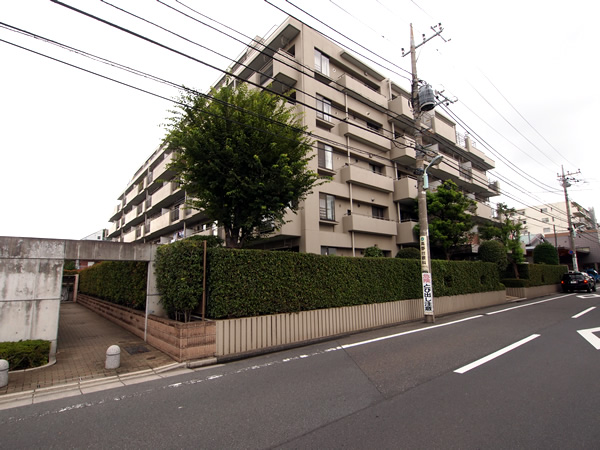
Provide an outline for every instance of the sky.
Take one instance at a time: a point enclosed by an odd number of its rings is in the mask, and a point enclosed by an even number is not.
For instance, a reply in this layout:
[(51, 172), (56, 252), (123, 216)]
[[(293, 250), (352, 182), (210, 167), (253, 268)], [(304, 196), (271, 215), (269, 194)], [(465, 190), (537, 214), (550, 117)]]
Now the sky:
[[(600, 11), (598, 2), (544, 0), (485, 2), (478, 0), (268, 0), (232, 0), (225, 2), (190, 0), (110, 0), (65, 0), (65, 3), (224, 70), (243, 52), (250, 37), (267, 36), (290, 14), (341, 42), (361, 59), (360, 52), (379, 63), (367, 63), (409, 90), (410, 59), (402, 56), (402, 48), (409, 49), (409, 29), (412, 22), (417, 43), (433, 34), (431, 26), (442, 23), (444, 40), (437, 37), (418, 48), (417, 75), (455, 102), (445, 107), (467, 127), (480, 150), (496, 161), (496, 169), (487, 173), (490, 180), (498, 180), (505, 195), (492, 198), (492, 206), (501, 201), (517, 209), (565, 200), (557, 175), (563, 166), (566, 173), (576, 173), (568, 196), (586, 208), (600, 209), (596, 193), (600, 188), (597, 144), (591, 133), (600, 124), (597, 49), (599, 41), (594, 25)], [(176, 87), (118, 69), (49, 43), (15, 32), (9, 25), (169, 81), (205, 92), (222, 76), (219, 71), (134, 36), (49, 0), (5, 1), (0, 2), (0, 195), (3, 212), (0, 222), (0, 236), (79, 239), (110, 225), (108, 221), (131, 177), (159, 145), (166, 132), (164, 126), (179, 92)], [(204, 25), (209, 24), (238, 38), (234, 40)], [(159, 25), (162, 29), (127, 14), (117, 7)]]

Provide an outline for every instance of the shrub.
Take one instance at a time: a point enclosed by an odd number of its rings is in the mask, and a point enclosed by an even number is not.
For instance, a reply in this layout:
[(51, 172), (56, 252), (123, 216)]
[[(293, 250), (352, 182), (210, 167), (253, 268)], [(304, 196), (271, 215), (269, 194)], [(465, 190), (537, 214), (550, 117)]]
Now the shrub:
[(16, 342), (0, 342), (0, 359), (4, 359), (8, 361), (9, 365), (9, 370), (22, 370), (41, 366), (47, 364), (49, 359), (50, 342), (42, 340), (27, 340)]
[(365, 249), (364, 253), (364, 257), (384, 257), (384, 254), (382, 250), (376, 245), (375, 245)]
[(508, 288), (511, 287), (515, 288), (524, 287), (530, 287), (529, 280), (525, 279), (507, 278), (504, 279), (502, 279), (502, 283)]
[(81, 292), (120, 305), (144, 311), (146, 298), (147, 269), (148, 265), (146, 262), (136, 262), (104, 261), (87, 268), (80, 271), (79, 290)]
[(214, 236), (194, 236), (194, 237), (159, 247), (155, 263), (155, 268), (157, 287), (161, 295), (161, 303), (171, 318), (188, 322), (191, 318), (191, 314), (200, 304), (203, 292), (203, 241), (207, 241), (207, 248), (216, 247), (222, 245), (222, 240)]
[(395, 257), (397, 258), (406, 259), (415, 259), (420, 260), (420, 251), (418, 248), (412, 247), (405, 247), (407, 248), (403, 248), (398, 251)]
[[(395, 258), (355, 258), (323, 256), (303, 253), (271, 252), (252, 250), (210, 249), (209, 253), (208, 288), (208, 317), (216, 319), (254, 316), (267, 314), (288, 313), (325, 308), (348, 306), (420, 298), (422, 295), (420, 261)], [(503, 289), (495, 265), (478, 262), (432, 261), (434, 296), (454, 295)]]
[(559, 265), (559, 257), (557, 249), (553, 245), (549, 243), (541, 243), (536, 246), (533, 251), (533, 260), (534, 264), (538, 264)]
[(494, 240), (485, 241), (480, 244), (478, 253), (479, 255), (479, 259), (484, 262), (490, 262), (495, 263), (500, 273), (504, 272), (508, 264), (508, 259), (506, 249), (504, 245), (500, 242)]
[(455, 261), (433, 260), (431, 264), (433, 283), (433, 290), (434, 296), (447, 296), (500, 290), (505, 288), (500, 283), (499, 275), (495, 263), (484, 263), (476, 261)]

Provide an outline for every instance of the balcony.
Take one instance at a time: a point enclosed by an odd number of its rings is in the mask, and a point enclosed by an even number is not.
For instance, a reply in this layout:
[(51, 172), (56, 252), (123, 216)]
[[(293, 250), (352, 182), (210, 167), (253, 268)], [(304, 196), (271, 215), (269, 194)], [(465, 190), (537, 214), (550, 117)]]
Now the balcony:
[(450, 157), (444, 154), (444, 159), (438, 164), (430, 166), (427, 172), (439, 179), (444, 180), (450, 178), (454, 180), (459, 177), (459, 162), (450, 158)]
[[(388, 108), (392, 113), (403, 117), (408, 119), (413, 120), (414, 117), (408, 101), (409, 99), (403, 96), (399, 96), (394, 99), (388, 102)], [(390, 121), (392, 120), (390, 117)]]
[(162, 203), (165, 203), (165, 200), (177, 190), (176, 183), (167, 182), (151, 196), (151, 202), (152, 208), (162, 206)]
[(387, 98), (363, 83), (357, 80), (346, 73), (344, 73), (337, 81), (337, 85), (342, 87), (342, 90), (352, 97), (368, 105), (377, 109), (385, 109), (387, 106)]
[(151, 179), (155, 182), (159, 181), (163, 181), (173, 178), (174, 173), (168, 170), (167, 167), (173, 160), (173, 154), (168, 154), (151, 172)]
[(477, 202), (477, 208), (475, 214), (475, 216), (489, 220), (492, 220), (493, 211), (491, 207), (491, 206), (488, 205), (480, 202)]
[(455, 125), (451, 124), (448, 120), (441, 116), (437, 114), (433, 115), (432, 128), (436, 135), (437, 134), (454, 143), (456, 143), (456, 130)]
[(392, 179), (365, 169), (360, 168), (352, 165), (348, 165), (343, 167), (340, 171), (342, 182), (351, 183), (385, 192), (394, 192), (394, 184)]
[(352, 214), (342, 217), (342, 223), (344, 232), (352, 232), (350, 231), (391, 236), (395, 236), (397, 232), (396, 227), (396, 223), (388, 220), (375, 218), (356, 214)]
[(112, 222), (108, 230), (108, 237), (114, 237), (114, 236), (118, 229), (118, 222)]
[(271, 89), (282, 94), (290, 91), (297, 82), (298, 77), (301, 72), (299, 63), (297, 61), (294, 57), (283, 50), (279, 49), (274, 55), (274, 59), (265, 67), (266, 71), (262, 69), (260, 71), (273, 78), (265, 82), (268, 84), (272, 83)]
[(171, 224), (171, 216), (170, 212), (172, 211), (167, 211), (166, 213), (156, 218), (150, 222), (150, 230), (153, 234), (154, 233), (167, 227)]
[(495, 161), (489, 158), (486, 154), (480, 150), (476, 148), (469, 137), (465, 138), (465, 147), (468, 153), (477, 160), (482, 168), (486, 170), (490, 170), (495, 168)]
[(394, 181), (394, 188), (393, 201), (408, 204), (412, 204), (417, 196), (418, 195), (417, 182), (416, 178), (404, 177)]
[(337, 125), (341, 135), (346, 136), (368, 145), (373, 146), (385, 151), (390, 151), (390, 145), (391, 147), (390, 139), (375, 131), (367, 129), (366, 126), (348, 120), (346, 121), (342, 121)]
[(123, 242), (128, 243), (134, 242), (136, 238), (136, 231), (135, 229), (131, 229), (128, 233), (125, 234), (123, 238)]
[(397, 224), (396, 243), (400, 245), (418, 243), (418, 238), (414, 232), (414, 228), (418, 223), (417, 221), (409, 220)]
[(391, 144), (391, 148), (390, 159), (400, 164), (407, 165), (414, 165), (416, 160), (415, 142), (411, 140), (404, 136), (393, 140)]

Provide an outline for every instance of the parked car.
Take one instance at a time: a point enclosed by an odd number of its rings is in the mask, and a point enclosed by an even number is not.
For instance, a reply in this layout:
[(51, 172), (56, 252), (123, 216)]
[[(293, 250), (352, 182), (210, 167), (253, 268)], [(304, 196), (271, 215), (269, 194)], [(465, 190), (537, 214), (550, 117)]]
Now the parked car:
[(570, 271), (563, 275), (561, 282), (562, 292), (570, 292), (578, 290), (584, 290), (588, 292), (596, 291), (596, 280), (585, 272)]
[(596, 270), (592, 268), (588, 268), (585, 272), (589, 275), (594, 278), (597, 283), (600, 279), (600, 275)]

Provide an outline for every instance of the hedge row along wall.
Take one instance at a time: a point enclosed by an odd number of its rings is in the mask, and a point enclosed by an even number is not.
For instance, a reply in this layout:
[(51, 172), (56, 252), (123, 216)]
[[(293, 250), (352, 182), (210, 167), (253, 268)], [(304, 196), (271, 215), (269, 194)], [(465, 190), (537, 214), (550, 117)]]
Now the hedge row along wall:
[[(208, 251), (208, 293), (207, 316), (214, 319), (244, 317), (291, 312), (420, 298), (422, 293), (419, 261), (390, 258), (357, 258), (322, 256), (313, 254), (215, 248)], [(496, 265), (492, 263), (457, 261), (432, 261), (432, 267), (434, 296), (447, 296), (501, 290), (505, 288), (500, 282)], [(199, 276), (197, 283), (203, 282)]]
[(533, 264), (520, 264), (518, 267), (520, 279), (508, 278), (501, 280), (508, 287), (531, 287), (558, 284), (561, 282), (562, 275), (568, 271), (568, 267), (563, 265)]
[(119, 305), (141, 310), (145, 310), (147, 277), (148, 263), (144, 262), (129, 262), (105, 261), (94, 265), (79, 272), (80, 276), (79, 283), (79, 292), (111, 302)]

